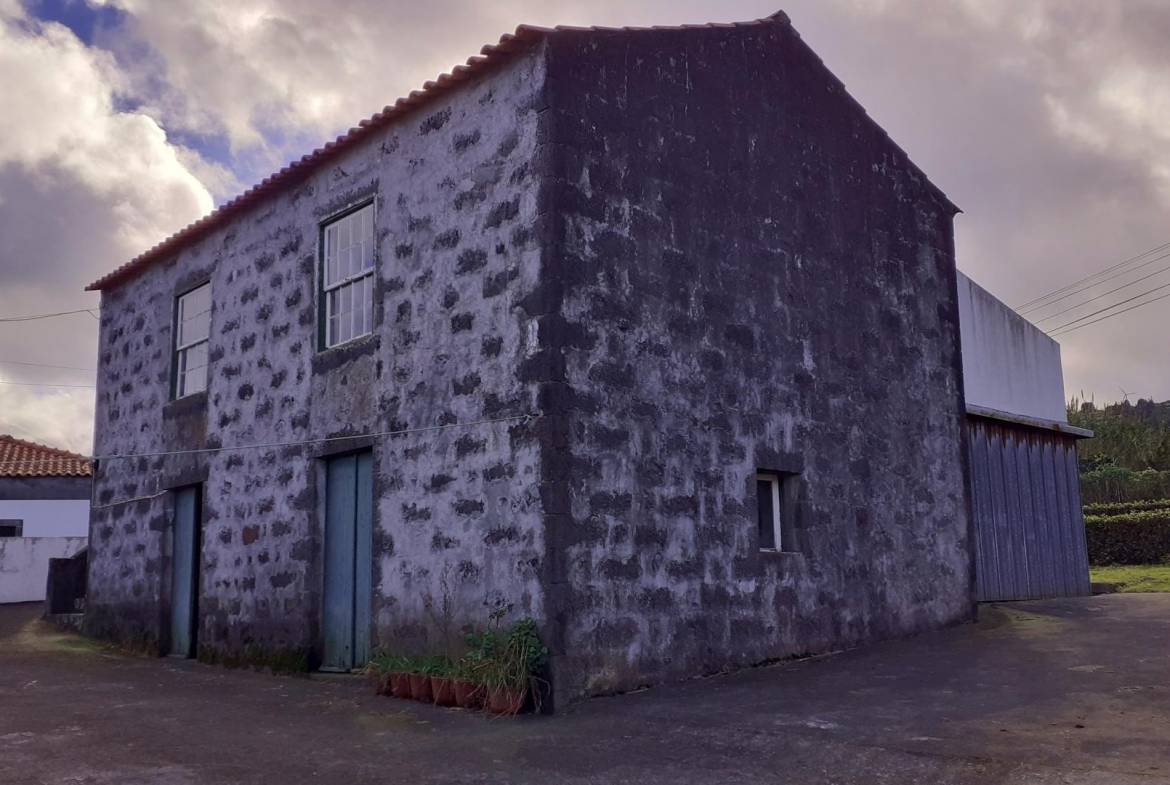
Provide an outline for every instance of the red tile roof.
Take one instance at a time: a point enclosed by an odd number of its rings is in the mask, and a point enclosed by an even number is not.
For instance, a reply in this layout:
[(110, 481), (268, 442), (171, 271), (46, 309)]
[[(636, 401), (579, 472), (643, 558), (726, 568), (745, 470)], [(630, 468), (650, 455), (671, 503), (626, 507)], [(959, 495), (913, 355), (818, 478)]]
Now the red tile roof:
[(344, 134), (296, 160), (200, 219), (177, 232), (137, 257), (87, 286), (86, 291), (105, 290), (130, 279), (154, 263), (196, 241), (272, 194), (277, 193), (304, 179), (320, 167), (404, 115), (441, 98), (459, 84), (492, 69), (546, 37), (560, 33), (622, 33), (671, 30), (724, 29), (770, 24), (791, 25), (785, 12), (779, 11), (771, 16), (746, 22), (644, 27), (583, 27), (559, 26), (551, 28), (528, 25), (519, 25), (514, 33), (501, 36), (498, 43), (485, 45), (479, 54), (422, 86), (354, 127)]
[(87, 477), (92, 475), (92, 462), (84, 456), (59, 449), (20, 439), (4, 434), (0, 434), (0, 477)]

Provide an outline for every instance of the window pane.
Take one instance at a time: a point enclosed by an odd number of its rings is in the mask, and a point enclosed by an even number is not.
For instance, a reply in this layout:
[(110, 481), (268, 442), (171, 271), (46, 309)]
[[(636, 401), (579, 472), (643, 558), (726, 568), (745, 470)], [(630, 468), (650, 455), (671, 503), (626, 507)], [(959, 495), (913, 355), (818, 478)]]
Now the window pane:
[(325, 285), (328, 287), (372, 268), (374, 264), (373, 241), (373, 206), (369, 205), (328, 225), (325, 229)]
[(178, 357), (176, 395), (182, 397), (206, 389), (207, 382), (208, 342), (202, 342), (191, 347), (180, 351)]
[(207, 341), (194, 345), (185, 351), (187, 356), (186, 369), (189, 372), (193, 370), (206, 368), (208, 361), (208, 347), (209, 345)]
[(176, 347), (186, 346), (191, 343), (207, 339), (209, 335), (210, 319), (210, 284), (200, 287), (180, 297), (178, 305), (178, 332), (176, 338)]
[(373, 276), (367, 276), (363, 281), (363, 292), (361, 300), (361, 311), (362, 315), (361, 328), (361, 334), (372, 332), (372, 322)]
[(361, 244), (362, 252), (361, 269), (364, 270), (372, 269), (374, 265), (374, 252), (373, 254), (374, 243), (373, 210), (371, 206), (361, 211), (361, 219), (362, 221), (361, 232), (362, 243)]
[(769, 479), (757, 479), (758, 520), (759, 548), (774, 549), (778, 546), (775, 541), (775, 517), (777, 512), (774, 508), (773, 487), (775, 480)]
[(337, 224), (333, 224), (326, 227), (325, 232), (325, 268), (324, 281), (326, 286), (330, 285), (336, 281), (339, 277), (338, 262), (337, 264), (338, 254), (338, 228)]

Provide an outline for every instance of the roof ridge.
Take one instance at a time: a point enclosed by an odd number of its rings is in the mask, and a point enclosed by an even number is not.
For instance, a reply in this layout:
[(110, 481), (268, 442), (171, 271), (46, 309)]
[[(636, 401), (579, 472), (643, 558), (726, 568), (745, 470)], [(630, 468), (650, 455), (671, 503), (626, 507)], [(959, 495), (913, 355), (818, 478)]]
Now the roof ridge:
[(21, 438), (7, 433), (0, 433), (0, 441), (7, 440), (26, 446), (54, 452), (66, 457), (89, 461), (90, 457), (80, 453), (76, 453), (62, 448)]
[(94, 462), (92, 458), (57, 447), (17, 437), (10, 434), (0, 434), (0, 477), (92, 477)]
[(484, 45), (478, 54), (423, 84), (421, 89), (414, 90), (367, 118), (361, 120), (347, 131), (288, 164), (128, 261), (85, 287), (86, 291), (102, 290), (131, 277), (165, 254), (175, 251), (186, 241), (193, 240), (251, 206), (270, 192), (295, 182), (394, 119), (448, 92), (451, 88), (546, 36), (574, 32), (604, 33), (609, 32), (660, 32), (666, 30), (724, 29), (764, 24), (790, 24), (789, 17), (781, 10), (770, 16), (744, 22), (637, 27), (590, 27), (518, 25), (514, 32), (501, 35), (497, 43)]

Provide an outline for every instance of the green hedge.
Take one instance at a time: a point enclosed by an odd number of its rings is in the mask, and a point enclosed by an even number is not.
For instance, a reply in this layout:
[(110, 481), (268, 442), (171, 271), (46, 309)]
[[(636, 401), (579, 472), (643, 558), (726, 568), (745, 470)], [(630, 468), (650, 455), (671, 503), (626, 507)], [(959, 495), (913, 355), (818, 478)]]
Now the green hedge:
[(1111, 516), (1122, 515), (1139, 512), (1162, 510), (1170, 511), (1170, 499), (1160, 499), (1126, 502), (1085, 504), (1083, 512), (1085, 516)]
[(1082, 500), (1086, 504), (1127, 502), (1170, 498), (1170, 471), (1162, 471), (1151, 469), (1137, 471), (1117, 466), (1105, 466), (1081, 473)]
[(1118, 564), (1155, 564), (1170, 562), (1170, 510), (1155, 510), (1119, 515), (1090, 515), (1085, 517), (1086, 535), (1090, 563), (1095, 565)]

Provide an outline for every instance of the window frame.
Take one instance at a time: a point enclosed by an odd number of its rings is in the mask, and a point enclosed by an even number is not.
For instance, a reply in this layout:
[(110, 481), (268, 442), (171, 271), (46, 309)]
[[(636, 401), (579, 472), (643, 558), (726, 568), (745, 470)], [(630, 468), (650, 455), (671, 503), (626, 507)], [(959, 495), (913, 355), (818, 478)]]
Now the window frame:
[[(211, 280), (205, 280), (177, 294), (174, 299), (173, 314), (172, 382), (171, 400), (179, 400), (206, 392), (209, 384), (211, 320), (214, 303), (211, 296)], [(207, 336), (199, 340), (180, 345), (180, 328), (183, 321), (182, 306), (183, 300), (203, 288), (208, 289), (207, 326)], [(204, 377), (203, 386), (198, 390), (188, 392), (180, 390), (185, 373), (182, 367), (182, 358), (193, 348), (205, 343), (208, 347), (208, 359), (204, 366)]]
[[(0, 539), (4, 539), (23, 538), (24, 519), (0, 519)], [(9, 534), (1, 533), (4, 531), (10, 529), (15, 533)]]
[[(791, 472), (758, 469), (752, 478), (756, 484), (756, 534), (760, 553), (798, 553), (798, 539), (796, 529), (796, 509), (799, 480), (799, 475)], [(765, 546), (760, 538), (759, 523), (760, 512), (759, 485), (762, 481), (769, 483), (771, 495), (773, 542), (771, 547)]]
[[(379, 251), (377, 239), (377, 209), (375, 196), (371, 195), (351, 204), (321, 220), (318, 225), (318, 259), (316, 280), (317, 320), (317, 351), (322, 352), (337, 348), (370, 335), (375, 331), (375, 311), (377, 276), (379, 265)], [(367, 208), (370, 208), (372, 265), (367, 269), (326, 286), (326, 276), (328, 264), (326, 242), (328, 228), (333, 225)], [(370, 279), (370, 321), (369, 330), (334, 343), (329, 343), (330, 294), (367, 278)]]

